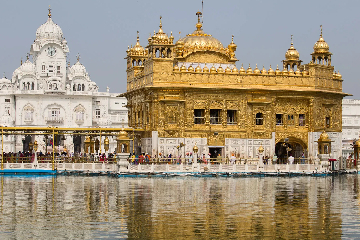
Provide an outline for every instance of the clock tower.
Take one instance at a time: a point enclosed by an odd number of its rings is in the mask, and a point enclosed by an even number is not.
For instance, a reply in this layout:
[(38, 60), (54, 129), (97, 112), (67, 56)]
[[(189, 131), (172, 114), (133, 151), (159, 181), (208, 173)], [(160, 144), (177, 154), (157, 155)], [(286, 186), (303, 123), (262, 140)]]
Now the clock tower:
[(49, 8), (48, 18), (46, 22), (39, 27), (36, 32), (36, 38), (30, 49), (30, 53), (33, 57), (33, 60), (35, 67), (37, 83), (37, 89), (44, 89), (45, 93), (58, 92), (64, 92), (66, 84), (66, 55), (69, 51), (66, 40), (63, 37), (63, 33), (60, 27), (54, 23), (51, 17), (51, 9)]

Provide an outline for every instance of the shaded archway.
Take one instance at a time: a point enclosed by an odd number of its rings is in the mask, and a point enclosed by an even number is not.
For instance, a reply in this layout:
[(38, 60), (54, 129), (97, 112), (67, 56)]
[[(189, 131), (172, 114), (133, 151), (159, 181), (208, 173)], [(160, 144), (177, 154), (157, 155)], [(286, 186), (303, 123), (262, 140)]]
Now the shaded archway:
[(306, 159), (307, 157), (307, 153), (308, 153), (307, 149), (307, 145), (300, 139), (293, 137), (287, 137), (289, 138), (282, 139), (276, 143), (275, 148), (275, 154), (277, 155), (278, 159), (278, 163), (287, 163), (287, 160), (289, 156), (293, 156), (295, 159), (295, 163), (300, 163), (300, 159), (303, 153)]

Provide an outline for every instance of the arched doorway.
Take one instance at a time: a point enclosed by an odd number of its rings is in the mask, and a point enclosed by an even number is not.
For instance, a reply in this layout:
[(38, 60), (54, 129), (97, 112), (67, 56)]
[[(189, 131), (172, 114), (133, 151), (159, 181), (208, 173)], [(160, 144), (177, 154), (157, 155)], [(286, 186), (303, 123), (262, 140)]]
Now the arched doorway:
[(288, 162), (288, 160), (287, 162), (289, 156), (293, 156), (295, 158), (295, 162), (293, 163), (300, 163), (300, 159), (303, 153), (306, 159), (307, 155), (307, 145), (300, 139), (292, 137), (287, 138), (283, 139), (276, 143), (275, 148), (275, 154), (277, 155), (278, 159), (278, 163), (284, 164)]

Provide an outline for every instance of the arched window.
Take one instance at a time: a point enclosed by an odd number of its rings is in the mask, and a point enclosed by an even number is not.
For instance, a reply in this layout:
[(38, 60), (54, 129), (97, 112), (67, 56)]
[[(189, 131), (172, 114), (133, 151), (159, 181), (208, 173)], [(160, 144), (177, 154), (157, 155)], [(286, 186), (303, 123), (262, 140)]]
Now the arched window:
[(256, 125), (263, 125), (263, 114), (261, 113), (257, 113), (255, 117), (256, 123)]
[(78, 91), (81, 91), (81, 84), (78, 84)]
[(86, 85), (82, 84), (82, 91), (85, 91), (85, 86)]
[(34, 82), (32, 82), (31, 85), (31, 90), (34, 90)]
[(27, 90), (25, 88), (25, 83), (23, 81), (23, 90)]
[(76, 85), (74, 83), (73, 87), (73, 91), (76, 91)]

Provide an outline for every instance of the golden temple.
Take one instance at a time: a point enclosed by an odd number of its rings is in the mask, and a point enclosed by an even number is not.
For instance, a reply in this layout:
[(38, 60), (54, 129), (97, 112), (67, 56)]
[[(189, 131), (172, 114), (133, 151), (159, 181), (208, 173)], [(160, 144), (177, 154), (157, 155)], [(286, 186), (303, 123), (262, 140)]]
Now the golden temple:
[[(177, 156), (191, 152), (194, 145), (198, 145), (200, 155), (206, 154), (226, 156), (235, 155), (241, 158), (257, 158), (259, 146), (264, 146), (264, 155), (284, 157), (290, 154), (298, 158), (303, 154), (311, 159), (317, 155), (317, 140), (322, 132), (327, 131), (333, 143), (333, 153), (335, 158), (341, 155), (342, 105), (343, 97), (349, 95), (342, 92), (342, 77), (331, 64), (331, 53), (321, 31), (320, 37), (314, 45), (310, 63), (302, 64), (299, 53), (295, 48), (292, 40), (290, 47), (286, 52), (282, 70), (278, 68), (260, 69), (256, 66), (253, 70), (250, 65), (246, 70), (242, 65), (239, 70), (235, 64), (238, 60), (235, 55), (237, 46), (234, 42), (234, 35), (227, 47), (211, 35), (204, 32), (201, 20), (202, 12), (197, 12), (196, 30), (175, 42), (173, 34), (168, 35), (164, 32), (161, 17), (158, 31), (148, 38), (148, 42), (145, 48), (140, 45), (139, 34), (135, 46), (127, 49), (127, 91), (124, 95), (128, 98), (129, 126), (144, 129), (140, 146), (142, 152), (149, 152), (154, 156), (159, 154)], [(179, 149), (182, 143), (185, 147)]]

